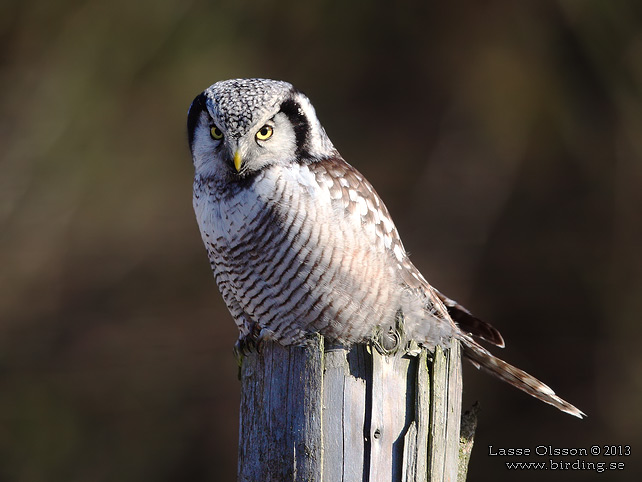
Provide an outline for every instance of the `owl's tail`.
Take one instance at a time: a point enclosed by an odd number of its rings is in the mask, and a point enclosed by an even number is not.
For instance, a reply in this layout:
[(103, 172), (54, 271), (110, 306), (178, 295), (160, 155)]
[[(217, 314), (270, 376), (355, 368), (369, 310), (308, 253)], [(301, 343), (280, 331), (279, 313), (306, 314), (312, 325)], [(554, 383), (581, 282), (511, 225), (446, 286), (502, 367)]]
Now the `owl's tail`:
[(459, 337), (462, 344), (464, 356), (470, 360), (477, 368), (482, 368), (495, 376), (534, 397), (557, 408), (562, 411), (577, 417), (582, 418), (586, 416), (582, 411), (577, 408), (556, 395), (552, 389), (542, 382), (524, 371), (509, 364), (493, 355), (467, 335)]

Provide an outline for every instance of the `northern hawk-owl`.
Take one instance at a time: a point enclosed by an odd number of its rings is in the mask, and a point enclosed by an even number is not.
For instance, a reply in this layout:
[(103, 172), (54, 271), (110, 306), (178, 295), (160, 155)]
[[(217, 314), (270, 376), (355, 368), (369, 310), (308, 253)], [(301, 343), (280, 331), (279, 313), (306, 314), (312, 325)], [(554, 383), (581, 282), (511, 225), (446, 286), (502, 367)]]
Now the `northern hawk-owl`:
[[(303, 344), (310, 333), (319, 333), (330, 340), (347, 345), (372, 341), (378, 336), (403, 332), (404, 338), (431, 349), (437, 345), (448, 347), (453, 339), (460, 341), (464, 354), (472, 363), (541, 400), (580, 418), (585, 414), (556, 395), (552, 389), (525, 372), (493, 356), (472, 338), (478, 338), (502, 347), (504, 341), (497, 330), (433, 288), (411, 262), (386, 207), (370, 183), (340, 156), (323, 129), (308, 98), (287, 82), (262, 79), (237, 79), (217, 82), (196, 97), (189, 110), (187, 128), (195, 170), (193, 206), (218, 287), (240, 331), (239, 347), (257, 338), (272, 339), (284, 345)], [(401, 318), (402, 329), (395, 332)]]

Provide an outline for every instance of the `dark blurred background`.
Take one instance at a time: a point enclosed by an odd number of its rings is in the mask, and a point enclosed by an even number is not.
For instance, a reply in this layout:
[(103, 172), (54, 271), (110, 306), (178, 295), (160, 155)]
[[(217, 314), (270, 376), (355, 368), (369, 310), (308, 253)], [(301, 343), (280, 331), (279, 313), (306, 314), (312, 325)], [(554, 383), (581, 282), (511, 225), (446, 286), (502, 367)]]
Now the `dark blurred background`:
[[(479, 399), (481, 410), (469, 480), (639, 480), (642, 476), (642, 351), (640, 347), (642, 300), (642, 2), (592, 0), (416, 2), (363, 1), (249, 2), (91, 0), (29, 1), (3, 0), (0, 13), (0, 482), (216, 481), (235, 480), (239, 390), (232, 348), (237, 332), (213, 281), (191, 207), (192, 168), (185, 135), (186, 112), (193, 98), (215, 80), (259, 75), (291, 81), (311, 98), (328, 133), (345, 158), (368, 177), (388, 205), (414, 261), (432, 283), (502, 330), (509, 346), (499, 354), (541, 378), (590, 416), (584, 422), (565, 415), (469, 367), (464, 370), (466, 407)], [(585, 447), (608, 444), (632, 445), (632, 456), (611, 459), (626, 464), (623, 471), (507, 472), (504, 458), (487, 456), (490, 444), (496, 447)]]

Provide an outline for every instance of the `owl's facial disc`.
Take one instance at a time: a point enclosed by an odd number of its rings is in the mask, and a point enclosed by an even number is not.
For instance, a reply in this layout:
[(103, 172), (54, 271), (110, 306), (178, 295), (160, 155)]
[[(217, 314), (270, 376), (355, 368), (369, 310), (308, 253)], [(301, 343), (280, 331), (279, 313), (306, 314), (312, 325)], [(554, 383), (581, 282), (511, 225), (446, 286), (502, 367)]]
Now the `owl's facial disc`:
[(273, 165), (286, 166), (293, 162), (314, 161), (338, 155), (316, 117), (315, 111), (307, 97), (285, 82), (262, 79), (234, 79), (213, 84), (195, 99), (188, 114), (188, 134), (195, 168), (198, 176), (229, 181), (236, 177), (245, 177)]
[(284, 165), (296, 160), (297, 140), (292, 124), (286, 115), (282, 112), (278, 112), (268, 119), (261, 119), (236, 140), (233, 135), (228, 143), (228, 147), (234, 168), (238, 174), (243, 175), (258, 171), (269, 165), (279, 164)]

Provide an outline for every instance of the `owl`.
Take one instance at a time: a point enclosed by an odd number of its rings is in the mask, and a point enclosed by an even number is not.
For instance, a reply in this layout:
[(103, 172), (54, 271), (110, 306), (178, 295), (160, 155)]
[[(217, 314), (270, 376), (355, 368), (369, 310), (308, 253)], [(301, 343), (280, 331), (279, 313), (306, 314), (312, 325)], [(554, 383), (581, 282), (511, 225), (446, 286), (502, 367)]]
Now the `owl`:
[(267, 338), (286, 346), (304, 344), (310, 334), (319, 333), (331, 341), (346, 345), (374, 342), (384, 345), (403, 332), (403, 343), (412, 342), (432, 350), (437, 345), (447, 348), (454, 339), (461, 343), (463, 353), (473, 364), (560, 410), (581, 418), (584, 414), (531, 375), (495, 357), (476, 341), (480, 339), (500, 347), (505, 344), (499, 331), (432, 287), (410, 260), (386, 206), (364, 176), (343, 159), (326, 134), (309, 99), (288, 82), (263, 79), (235, 79), (215, 83), (195, 98), (189, 110), (187, 125), (189, 143), (194, 165), (193, 206), (215, 280), (240, 333), (237, 347), (241, 351)]

